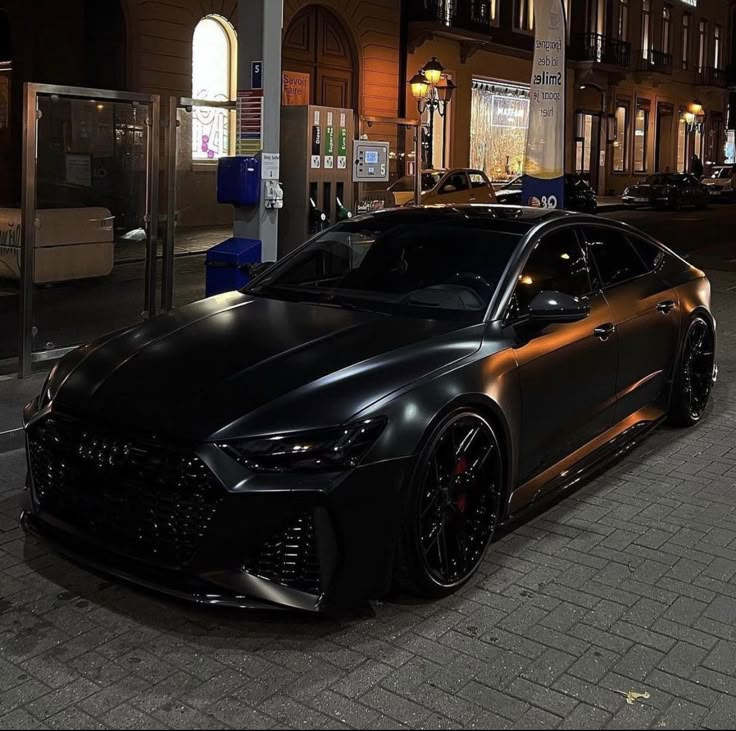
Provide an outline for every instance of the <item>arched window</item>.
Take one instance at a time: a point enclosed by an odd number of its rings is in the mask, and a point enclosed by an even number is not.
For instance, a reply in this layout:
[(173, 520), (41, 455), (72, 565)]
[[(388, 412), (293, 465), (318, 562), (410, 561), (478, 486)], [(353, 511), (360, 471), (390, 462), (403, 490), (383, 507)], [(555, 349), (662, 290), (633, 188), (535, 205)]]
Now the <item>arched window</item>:
[[(224, 17), (209, 14), (196, 25), (193, 40), (193, 70), (192, 95), (195, 100), (218, 101), (234, 101), (236, 94), (237, 41), (234, 28)], [(192, 160), (197, 161), (214, 161), (233, 152), (234, 145), (234, 112), (222, 108), (194, 107), (192, 115)]]

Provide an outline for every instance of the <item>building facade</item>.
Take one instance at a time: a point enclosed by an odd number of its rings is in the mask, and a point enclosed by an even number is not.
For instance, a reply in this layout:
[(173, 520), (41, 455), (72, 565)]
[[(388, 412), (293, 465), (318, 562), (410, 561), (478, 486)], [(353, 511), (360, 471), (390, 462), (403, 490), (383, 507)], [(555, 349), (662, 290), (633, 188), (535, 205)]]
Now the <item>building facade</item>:
[[(566, 0), (568, 33), (566, 169), (583, 174), (600, 194), (617, 194), (634, 181), (653, 172), (689, 170), (694, 153), (706, 164), (722, 163), (734, 149), (728, 147), (729, 69), (733, 61), (732, 43), (734, 18), (733, 6), (721, 0)], [(481, 167), (497, 182), (520, 173), (524, 159), (528, 89), (532, 72), (533, 0), (456, 0), (409, 0), (408, 50), (410, 72), (434, 56), (445, 64), (458, 87), (452, 108), (435, 139), (433, 159), (459, 166)]]
[[(534, 28), (534, 0), (285, 0), (282, 59), (285, 70), (307, 81), (308, 102), (353, 108), (360, 118), (375, 120), (361, 132), (392, 141), (396, 175), (406, 170), (412, 143), (401, 127), (384, 120), (418, 116), (406, 82), (432, 56), (440, 59), (458, 88), (445, 118), (435, 118), (430, 160), (433, 165), (482, 167), (496, 182), (510, 179), (523, 169)], [(729, 119), (729, 65), (733, 64), (734, 3), (729, 0), (564, 0), (568, 14), (567, 123), (566, 168), (584, 174), (599, 193), (619, 193), (634, 180), (656, 171), (688, 169), (694, 152), (706, 163), (721, 163), (728, 154), (729, 126), (736, 126), (736, 114)], [(20, 193), (20, 152), (22, 85), (26, 80), (160, 94), (164, 112), (171, 97), (201, 97), (233, 102), (237, 91), (237, 0), (69, 0), (63, 4), (52, 0), (0, 0), (0, 204), (18, 205)], [(213, 202), (216, 157), (234, 150), (234, 114), (197, 110), (183, 113), (178, 168), (183, 225), (228, 223), (231, 211)]]

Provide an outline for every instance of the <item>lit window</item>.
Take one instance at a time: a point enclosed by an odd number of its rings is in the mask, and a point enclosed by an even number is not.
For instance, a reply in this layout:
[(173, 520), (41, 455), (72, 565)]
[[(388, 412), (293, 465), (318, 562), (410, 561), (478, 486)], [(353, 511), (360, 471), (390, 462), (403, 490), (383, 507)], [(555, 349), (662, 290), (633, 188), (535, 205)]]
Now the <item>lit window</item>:
[(639, 106), (636, 111), (634, 134), (634, 172), (639, 173), (647, 172), (648, 133), (649, 121), (649, 107)]
[(533, 31), (534, 27), (534, 0), (515, 0), (514, 25), (514, 30), (529, 32)]
[(706, 45), (707, 21), (701, 19), (698, 29), (698, 71), (702, 72), (706, 65)]
[(682, 69), (687, 71), (690, 61), (690, 50), (691, 36), (690, 32), (692, 15), (686, 12), (683, 16), (682, 27)]
[(618, 5), (618, 39), (625, 42), (628, 41), (629, 15), (629, 0), (619, 0)]
[(613, 172), (625, 172), (627, 168), (628, 151), (629, 141), (628, 127), (629, 121), (629, 104), (621, 102), (617, 105), (615, 118), (616, 120), (616, 136), (613, 145)]
[(721, 25), (714, 25), (714, 69), (720, 69), (721, 65)]
[(672, 11), (671, 6), (664, 6), (663, 13), (662, 38), (662, 50), (669, 55), (671, 48), (671, 33)]
[[(195, 29), (193, 43), (193, 66), (192, 97), (197, 100), (227, 102), (234, 101), (234, 68), (237, 52), (235, 32), (227, 20), (219, 16), (207, 16), (200, 21)], [(229, 109), (210, 107), (194, 107), (192, 114), (192, 158), (196, 161), (212, 161), (232, 153), (232, 134), (234, 115)]]
[(642, 56), (644, 60), (651, 61), (650, 57), (651, 41), (650, 37), (651, 23), (651, 9), (650, 0), (643, 0), (642, 9)]

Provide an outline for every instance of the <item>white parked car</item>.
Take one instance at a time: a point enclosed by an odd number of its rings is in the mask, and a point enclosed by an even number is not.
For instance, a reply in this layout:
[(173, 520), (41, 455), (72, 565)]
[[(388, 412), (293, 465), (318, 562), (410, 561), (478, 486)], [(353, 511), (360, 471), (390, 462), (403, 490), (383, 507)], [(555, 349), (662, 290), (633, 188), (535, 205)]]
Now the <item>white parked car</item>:
[(716, 199), (725, 199), (732, 200), (736, 198), (736, 182), (734, 179), (734, 165), (726, 165), (724, 166), (718, 166), (713, 169), (709, 177), (704, 178), (702, 182), (707, 186), (710, 197)]

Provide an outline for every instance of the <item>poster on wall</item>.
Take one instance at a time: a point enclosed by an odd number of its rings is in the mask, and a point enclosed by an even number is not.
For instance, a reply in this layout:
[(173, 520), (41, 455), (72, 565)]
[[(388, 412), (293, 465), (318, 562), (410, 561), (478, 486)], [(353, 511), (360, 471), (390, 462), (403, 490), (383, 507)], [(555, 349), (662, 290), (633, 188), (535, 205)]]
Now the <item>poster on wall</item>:
[(310, 104), (310, 89), (311, 77), (309, 73), (303, 73), (288, 71), (283, 71), (282, 92), (282, 106), (305, 106)]
[(530, 94), (529, 125), (522, 191), (522, 202), (535, 207), (564, 208), (564, 200), (566, 57), (566, 24), (563, 0), (534, 0), (536, 30)]

